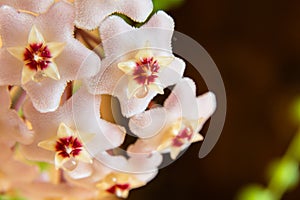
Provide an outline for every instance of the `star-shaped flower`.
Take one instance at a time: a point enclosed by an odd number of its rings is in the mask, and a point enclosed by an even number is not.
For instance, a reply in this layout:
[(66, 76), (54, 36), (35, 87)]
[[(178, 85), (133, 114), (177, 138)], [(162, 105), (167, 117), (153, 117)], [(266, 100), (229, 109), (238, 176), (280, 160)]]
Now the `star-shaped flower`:
[(91, 157), (88, 153), (83, 146), (84, 145), (83, 143), (76, 132), (67, 126), (63, 123), (61, 123), (58, 128), (57, 134), (56, 138), (43, 141), (39, 142), (38, 146), (48, 150), (56, 152), (55, 153), (55, 164), (56, 168), (59, 168), (72, 169), (76, 167), (78, 163), (78, 161), (81, 161), (87, 163), (92, 163), (92, 161)]
[[(149, 155), (130, 155), (129, 159), (122, 156), (114, 156), (109, 154), (105, 152), (101, 152), (96, 155), (93, 164), (92, 174), (86, 177), (82, 178), (74, 178), (72, 173), (70, 173), (65, 177), (67, 181), (74, 185), (76, 185), (88, 188), (92, 188), (97, 187), (99, 192), (99, 198), (110, 196), (116, 196), (124, 198), (128, 196), (130, 190), (136, 188), (140, 187), (145, 185), (157, 175), (158, 171), (158, 167), (162, 162), (162, 158), (161, 154), (157, 153)], [(74, 172), (77, 170), (76, 168)]]
[(134, 145), (130, 146), (129, 151), (136, 153), (149, 153), (153, 151), (170, 152), (172, 159), (176, 159), (180, 152), (188, 147), (193, 142), (201, 141), (203, 138), (199, 133), (206, 120), (212, 115), (216, 108), (216, 101), (215, 96), (211, 91), (198, 97), (195, 97), (195, 84), (190, 78), (183, 78), (174, 88), (170, 96), (166, 100), (163, 107), (151, 109), (135, 116), (131, 118), (129, 124), (130, 128), (135, 134), (141, 138)]
[(136, 178), (134, 175), (132, 175), (124, 173), (115, 173), (113, 172), (105, 176), (97, 186), (100, 190), (100, 194), (103, 193), (107, 193), (115, 195), (120, 198), (127, 198), (129, 194), (129, 190), (140, 187), (145, 185), (145, 183)]
[(41, 13), (46, 11), (54, 2), (54, 0), (0, 0), (0, 6), (5, 5), (7, 5), (15, 8), (15, 9), (27, 11), (37, 13)]
[(149, 90), (152, 90), (160, 94), (164, 94), (162, 83), (159, 81), (161, 69), (162, 71), (164, 66), (165, 67), (169, 65), (174, 59), (174, 57), (160, 56), (155, 57), (150, 49), (145, 50), (141, 50), (135, 55), (135, 59), (122, 62), (118, 63), (118, 68), (124, 72), (128, 77), (129, 81), (128, 86), (128, 91), (127, 95), (129, 100), (133, 96), (137, 98), (143, 98), (148, 95)]
[(121, 13), (128, 16), (135, 21), (142, 22), (146, 20), (148, 16), (152, 11), (153, 5), (151, 0), (75, 0), (76, 14), (76, 25), (81, 28), (90, 29), (94, 29), (100, 25), (100, 24), (105, 18), (114, 13)]
[(10, 52), (9, 53), (21, 61), (25, 63), (22, 72), (22, 78), (21, 82), (24, 86), (28, 81), (32, 80), (38, 82), (42, 81), (46, 76), (55, 80), (60, 80), (60, 75), (58, 71), (57, 65), (55, 64), (54, 59), (63, 51), (65, 44), (63, 43), (54, 42), (50, 43), (46, 43), (42, 35), (37, 28), (33, 26), (29, 34), (28, 41), (28, 45), (24, 47), (10, 47), (6, 49)]
[(150, 155), (136, 155), (132, 154), (128, 159), (122, 156), (111, 156), (105, 153), (96, 155), (96, 159), (112, 170), (106, 171), (106, 175), (98, 182), (97, 187), (99, 189), (99, 193), (100, 197), (111, 195), (115, 195), (122, 198), (127, 198), (130, 190), (140, 187), (145, 185), (157, 175), (158, 171), (158, 167), (162, 162), (162, 156), (158, 153), (154, 153)]
[(96, 74), (100, 67), (100, 59), (95, 53), (89, 50), (77, 40), (73, 36), (74, 28), (75, 10), (71, 4), (61, 1), (51, 6), (47, 12), (36, 16), (26, 13), (19, 12), (13, 8), (5, 6), (0, 7), (0, 34), (2, 38), (3, 45), (0, 51), (0, 85), (20, 85), (24, 88), (31, 99), (35, 108), (41, 112), (47, 112), (56, 110), (59, 105), (61, 96), (65, 88), (68, 81), (86, 78)]
[(80, 163), (90, 163), (96, 153), (117, 147), (123, 142), (125, 134), (123, 128), (100, 119), (100, 109), (101, 97), (92, 95), (83, 88), (81, 88), (64, 105), (54, 112), (45, 113), (41, 113), (34, 109), (34, 108), (30, 102), (26, 102), (24, 108), (24, 113), (27, 119), (31, 122), (36, 134), (33, 143), (29, 145), (21, 145), (20, 150), (25, 157), (30, 160), (54, 163), (57, 168), (63, 168), (70, 171), (75, 170)]
[(96, 94), (109, 94), (117, 97), (120, 102), (122, 114), (128, 118), (145, 110), (152, 98), (158, 94), (163, 94), (163, 89), (178, 82), (182, 76), (185, 68), (185, 63), (180, 59), (175, 57), (172, 53), (171, 44), (171, 40), (174, 28), (174, 21), (165, 13), (161, 11), (151, 17), (151, 18), (146, 24), (139, 28), (134, 28), (129, 25), (122, 19), (116, 16), (112, 16), (105, 20), (100, 27), (100, 32), (103, 43), (103, 47), (105, 52), (105, 57), (102, 63), (102, 67), (99, 73), (91, 79), (88, 79), (86, 82), (89, 87), (89, 91)]
[(33, 131), (29, 130), (24, 121), (19, 117), (17, 112), (14, 110), (10, 109), (11, 99), (10, 101), (10, 96), (8, 91), (8, 87), (2, 86), (0, 88), (0, 111), (1, 109), (0, 116), (0, 142), (3, 142), (12, 147), (17, 142), (24, 144), (28, 144), (32, 142), (33, 138)]

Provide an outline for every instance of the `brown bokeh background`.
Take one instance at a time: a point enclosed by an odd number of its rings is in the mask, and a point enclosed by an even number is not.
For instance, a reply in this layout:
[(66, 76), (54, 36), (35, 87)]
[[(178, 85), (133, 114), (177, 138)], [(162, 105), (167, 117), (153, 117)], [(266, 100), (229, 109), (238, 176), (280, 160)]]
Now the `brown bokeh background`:
[[(184, 155), (173, 164), (161, 170), (158, 176), (145, 187), (132, 191), (128, 200), (179, 199), (203, 199), (207, 200), (216, 199), (229, 200), (234, 199), (239, 189), (250, 183), (258, 183), (266, 185), (267, 181), (265, 174), (268, 164), (273, 160), (282, 156), (297, 130), (298, 126), (291, 116), (291, 105), (300, 94), (300, 1), (283, 1), (265, 0), (239, 1), (235, 0), (223, 1), (218, 0), (202, 1), (186, 0), (185, 4), (168, 12), (176, 21), (176, 30), (186, 34), (198, 41), (209, 53), (217, 65), (222, 75), (226, 89), (228, 102), (226, 123), (221, 136), (216, 146), (210, 154), (203, 159), (197, 158), (201, 143), (193, 144)], [(285, 194), (283, 200), (300, 200), (300, 186)], [(194, 76), (188, 70), (185, 76)]]

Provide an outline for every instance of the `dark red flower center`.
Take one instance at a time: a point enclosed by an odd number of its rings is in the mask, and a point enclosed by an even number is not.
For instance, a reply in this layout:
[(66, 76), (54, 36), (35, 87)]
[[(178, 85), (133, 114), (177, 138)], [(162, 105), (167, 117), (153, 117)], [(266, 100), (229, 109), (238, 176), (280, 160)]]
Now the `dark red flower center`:
[(179, 133), (174, 139), (173, 137), (172, 144), (175, 147), (180, 147), (191, 140), (193, 133), (191, 128), (187, 127), (183, 129), (179, 132)]
[(31, 69), (37, 71), (46, 69), (51, 62), (51, 57), (52, 59), (51, 53), (48, 47), (42, 43), (33, 43), (26, 47), (24, 53), (24, 59), (25, 65), (29, 67)]
[(122, 192), (130, 189), (130, 185), (127, 183), (125, 184), (116, 184), (107, 189), (106, 191), (112, 194), (116, 194), (117, 190), (121, 190)]
[(138, 84), (144, 85), (148, 85), (151, 83), (155, 82), (155, 80), (158, 76), (157, 75), (159, 71), (160, 67), (157, 60), (153, 60), (155, 59), (153, 57), (150, 57), (146, 58), (141, 58), (137, 63), (136, 61), (136, 66), (133, 73), (133, 76), (135, 76), (134, 80), (136, 80)]
[(59, 152), (59, 155), (63, 157), (64, 158), (76, 157), (80, 153), (82, 149), (82, 145), (80, 141), (79, 141), (77, 137), (70, 136), (70, 137), (61, 138), (56, 141), (56, 147), (55, 145), (56, 152)]

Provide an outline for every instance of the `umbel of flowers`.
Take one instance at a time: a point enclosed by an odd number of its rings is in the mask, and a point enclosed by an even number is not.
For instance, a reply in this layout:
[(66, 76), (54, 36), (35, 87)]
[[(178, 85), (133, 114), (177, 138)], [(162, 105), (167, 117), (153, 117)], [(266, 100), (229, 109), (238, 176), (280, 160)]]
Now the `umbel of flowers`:
[[(203, 139), (199, 132), (205, 122), (213, 113), (216, 107), (216, 100), (214, 94), (210, 92), (197, 97), (195, 83), (189, 78), (183, 77), (185, 62), (173, 55), (171, 41), (174, 28), (173, 19), (162, 11), (152, 14), (153, 6), (151, 0), (85, 0), (65, 1), (43, 0), (0, 0), (0, 34), (1, 38), (0, 61), (0, 139), (1, 146), (0, 157), (0, 198), (21, 197), (28, 199), (100, 199), (110, 196), (126, 198), (131, 190), (145, 185), (155, 177), (163, 161), (162, 154), (169, 154), (173, 160), (192, 143)], [(105, 113), (111, 110), (102, 99), (108, 95), (118, 98), (121, 110), (119, 114), (129, 119), (128, 128), (106, 119)], [(173, 90), (164, 102), (162, 107), (153, 107), (153, 98), (158, 95), (164, 95), (165, 88), (173, 85)], [(135, 142), (127, 147), (123, 145), (129, 130), (139, 138)], [(138, 28), (129, 24), (116, 13), (120, 13), (141, 24)]]

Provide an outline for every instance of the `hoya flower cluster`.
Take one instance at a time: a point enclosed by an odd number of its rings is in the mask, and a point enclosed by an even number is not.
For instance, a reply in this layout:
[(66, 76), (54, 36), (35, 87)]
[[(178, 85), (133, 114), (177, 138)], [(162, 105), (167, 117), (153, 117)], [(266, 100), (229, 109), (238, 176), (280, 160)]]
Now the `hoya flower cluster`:
[[(203, 139), (199, 132), (205, 122), (213, 113), (216, 107), (215, 95), (209, 92), (196, 98), (196, 88), (193, 80), (183, 76), (185, 64), (181, 59), (174, 56), (172, 52), (171, 40), (174, 28), (173, 19), (162, 11), (152, 14), (153, 6), (151, 0), (83, 0), (65, 1), (43, 0), (0, 0), (0, 34), (1, 38), (0, 61), (0, 140), (1, 147), (0, 156), (0, 197), (15, 197), (20, 196), (29, 199), (101, 199), (106, 196), (127, 197), (131, 189), (143, 186), (157, 175), (159, 167), (163, 161), (162, 154), (169, 154), (173, 160), (192, 143)], [(107, 103), (102, 101), (104, 96), (117, 97), (121, 109), (119, 114), (128, 119), (127, 128), (115, 123), (107, 121), (103, 115), (104, 110), (112, 110)], [(163, 106), (152, 106), (154, 96), (163, 95), (167, 87), (174, 87), (171, 93), (165, 100)], [(129, 132), (137, 137), (136, 141), (128, 146), (123, 145)], [(138, 28), (128, 24), (120, 14), (129, 18), (134, 22), (139, 22)]]

